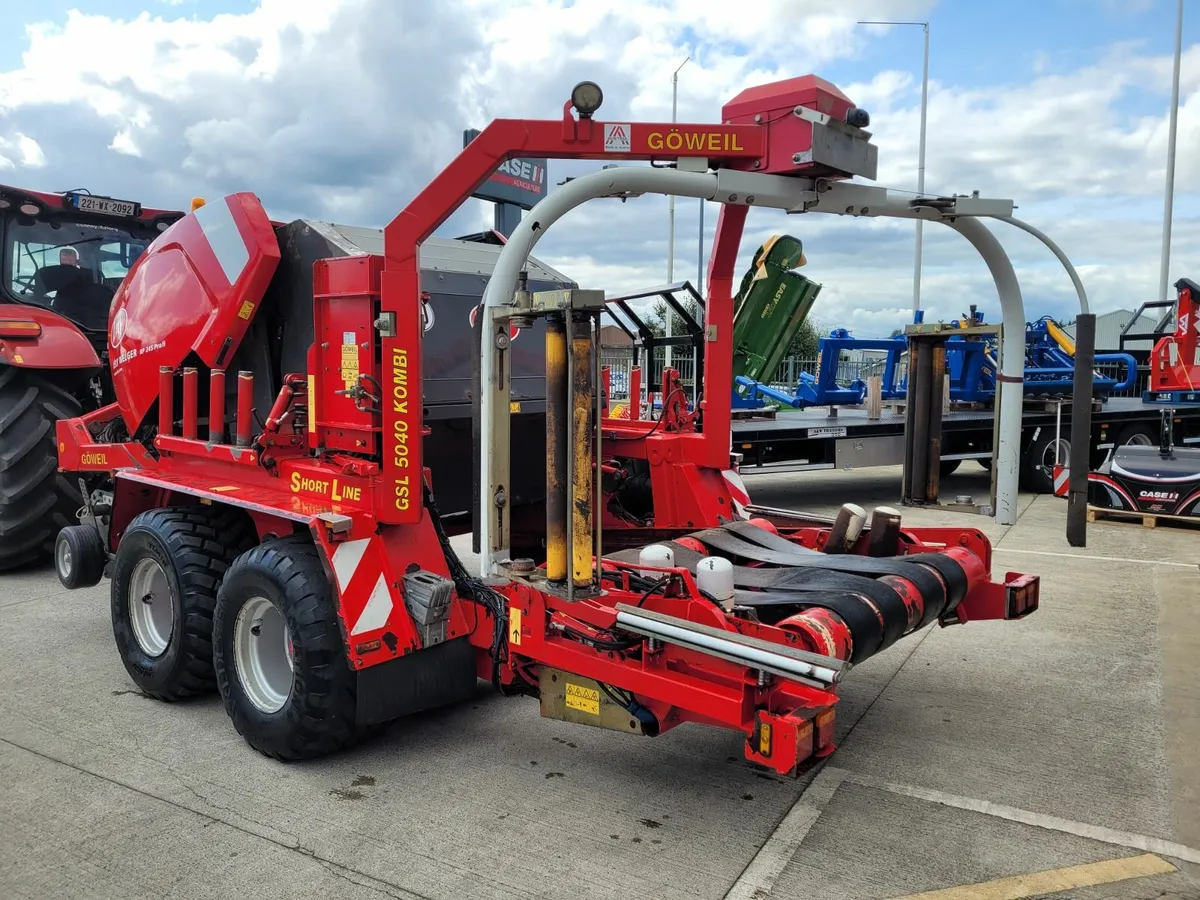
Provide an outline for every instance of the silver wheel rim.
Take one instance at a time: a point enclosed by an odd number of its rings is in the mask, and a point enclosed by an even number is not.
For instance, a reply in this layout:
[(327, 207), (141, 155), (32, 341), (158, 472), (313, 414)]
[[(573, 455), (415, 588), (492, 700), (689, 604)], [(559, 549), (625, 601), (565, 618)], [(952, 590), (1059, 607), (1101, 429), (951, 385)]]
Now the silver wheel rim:
[(174, 603), (166, 573), (158, 562), (150, 558), (143, 558), (136, 563), (130, 577), (127, 602), (134, 637), (143, 651), (152, 657), (162, 656), (169, 644), (175, 618)]
[(1043, 452), (1042, 467), (1046, 472), (1051, 472), (1055, 463), (1055, 456), (1056, 445), (1060, 448), (1058, 457), (1061, 461), (1059, 464), (1066, 466), (1070, 457), (1070, 442), (1065, 439), (1059, 439), (1057, 442), (1051, 441)]
[(55, 560), (57, 569), (60, 577), (65, 579), (70, 577), (73, 565), (73, 555), (69, 544), (65, 539), (60, 539), (57, 543), (55, 554)]
[(294, 670), (293, 650), (285, 619), (276, 607), (266, 597), (251, 597), (242, 607), (235, 620), (233, 638), (235, 668), (240, 682), (247, 696), (257, 709), (265, 713), (275, 713), (283, 707), (291, 693)]
[(1125, 442), (1125, 446), (1152, 446), (1154, 443), (1150, 437), (1143, 433), (1139, 433), (1132, 436)]

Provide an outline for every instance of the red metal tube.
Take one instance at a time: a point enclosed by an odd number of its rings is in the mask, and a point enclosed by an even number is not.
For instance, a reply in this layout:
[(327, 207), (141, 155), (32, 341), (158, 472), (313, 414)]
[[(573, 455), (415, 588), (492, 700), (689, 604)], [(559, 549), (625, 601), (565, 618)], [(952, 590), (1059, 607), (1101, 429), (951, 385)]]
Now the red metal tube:
[(210, 375), (209, 422), (209, 443), (224, 443), (225, 425), (225, 370), (213, 369)]
[(159, 389), (159, 421), (158, 430), (159, 434), (168, 436), (173, 434), (174, 369), (170, 366), (160, 366)]
[(241, 447), (249, 447), (252, 436), (252, 414), (254, 375), (249, 371), (240, 371), (238, 377), (236, 433), (236, 446)]
[(197, 370), (193, 367), (185, 367), (183, 371), (183, 399), (182, 436), (186, 439), (193, 439), (197, 438), (198, 418), (198, 377)]
[(277, 431), (282, 420), (289, 408), (296, 391), (290, 383), (285, 383), (281, 389), (269, 413), (264, 426), (264, 432), (273, 433)]

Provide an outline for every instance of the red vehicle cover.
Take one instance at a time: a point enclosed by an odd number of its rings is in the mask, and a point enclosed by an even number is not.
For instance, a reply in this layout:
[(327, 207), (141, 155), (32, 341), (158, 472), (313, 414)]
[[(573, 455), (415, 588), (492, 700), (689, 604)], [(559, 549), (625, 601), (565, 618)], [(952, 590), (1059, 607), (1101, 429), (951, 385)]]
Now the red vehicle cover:
[(206, 205), (185, 216), (160, 235), (130, 270), (117, 292), (110, 312), (109, 331), (111, 366), (114, 388), (125, 424), (131, 432), (140, 425), (157, 397), (159, 366), (179, 367), (194, 352), (204, 365), (217, 369), (229, 364), (279, 263), (280, 251), (272, 224), (256, 195), (238, 192)]

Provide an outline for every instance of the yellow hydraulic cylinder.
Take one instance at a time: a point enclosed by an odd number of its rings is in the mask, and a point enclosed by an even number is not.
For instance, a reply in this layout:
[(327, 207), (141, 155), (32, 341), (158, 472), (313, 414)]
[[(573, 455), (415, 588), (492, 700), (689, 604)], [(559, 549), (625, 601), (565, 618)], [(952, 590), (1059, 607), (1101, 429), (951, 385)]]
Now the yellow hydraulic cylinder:
[(565, 582), (567, 577), (568, 557), (567, 539), (568, 491), (568, 452), (567, 425), (570, 408), (568, 401), (567, 343), (564, 318), (560, 315), (547, 316), (545, 344), (546, 388), (547, 515), (546, 530), (546, 576), (550, 582)]
[(590, 330), (591, 322), (587, 315), (577, 315), (573, 327), (570, 365), (573, 394), (571, 398), (573, 421), (571, 453), (572, 579), (575, 587), (588, 587), (592, 584), (594, 534), (593, 525), (595, 516), (593, 486), (594, 459), (592, 425), (595, 385), (592, 335)]

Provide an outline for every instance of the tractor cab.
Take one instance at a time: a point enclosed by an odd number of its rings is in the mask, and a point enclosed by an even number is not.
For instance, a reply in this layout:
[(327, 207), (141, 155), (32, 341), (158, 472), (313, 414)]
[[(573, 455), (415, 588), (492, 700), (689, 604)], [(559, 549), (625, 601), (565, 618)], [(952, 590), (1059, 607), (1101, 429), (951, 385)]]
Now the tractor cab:
[(88, 193), (45, 194), (0, 186), (0, 302), (37, 306), (54, 311), (86, 333), (93, 344), (103, 346), (112, 298), (126, 273), (158, 234), (167, 228), (181, 213), (144, 213), (139, 203), (94, 196)]

